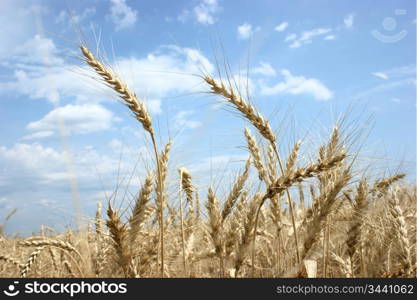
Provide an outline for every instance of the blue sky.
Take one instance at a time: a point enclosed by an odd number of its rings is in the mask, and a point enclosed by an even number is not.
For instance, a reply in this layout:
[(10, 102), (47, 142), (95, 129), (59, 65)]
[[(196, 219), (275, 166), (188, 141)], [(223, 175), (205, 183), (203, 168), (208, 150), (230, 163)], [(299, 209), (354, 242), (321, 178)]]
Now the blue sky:
[[(61, 229), (74, 223), (74, 198), (79, 198), (83, 215), (93, 216), (97, 201), (103, 202), (119, 186), (118, 200), (125, 206), (138, 187), (147, 169), (152, 166), (145, 133), (113, 93), (94, 79), (80, 59), (77, 47), (81, 39), (95, 52), (99, 44), (99, 55), (121, 75), (143, 100), (151, 113), (161, 142), (165, 143), (169, 137), (174, 138), (171, 168), (186, 167), (193, 173), (195, 184), (204, 190), (211, 183), (223, 183), (219, 190), (227, 191), (233, 171), (242, 166), (247, 154), (244, 148), (243, 127), (249, 125), (235, 115), (217, 98), (207, 94), (207, 88), (198, 76), (204, 70), (216, 76), (219, 65), (223, 76), (225, 60), (242, 92), (249, 90), (250, 100), (267, 116), (278, 133), (280, 150), (285, 154), (297, 139), (303, 140), (302, 154), (308, 159), (329, 133), (330, 127), (345, 112), (349, 121), (362, 130), (366, 139), (359, 156), (361, 166), (371, 165), (370, 175), (385, 175), (400, 170), (410, 173), (410, 181), (415, 179), (416, 132), (416, 1), (271, 1), (236, 1), (214, 0), (164, 1), (103, 0), (67, 1), (3, 0), (0, 21), (3, 25), (0, 46), (0, 193), (1, 222), (14, 207), (18, 209), (16, 214), (7, 224), (7, 231), (25, 234), (38, 230), (41, 224)], [(175, 182), (176, 172), (172, 172), (170, 182)], [(169, 187), (175, 195), (175, 183)]]

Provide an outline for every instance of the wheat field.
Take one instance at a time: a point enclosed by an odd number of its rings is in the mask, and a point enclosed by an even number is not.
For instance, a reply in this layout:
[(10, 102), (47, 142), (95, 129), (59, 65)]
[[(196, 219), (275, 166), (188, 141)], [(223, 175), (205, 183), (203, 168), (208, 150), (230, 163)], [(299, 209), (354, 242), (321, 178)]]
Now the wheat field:
[[(349, 136), (341, 124), (335, 124), (327, 141), (316, 150), (313, 161), (300, 160), (299, 153), (302, 141), (290, 146), (292, 152), (284, 158), (280, 152), (281, 145), (267, 118), (252, 103), (248, 101), (228, 78), (220, 79), (209, 73), (200, 74), (200, 78), (210, 93), (226, 102), (233, 112), (247, 121), (248, 127), (242, 129), (242, 138), (246, 143), (248, 157), (226, 195), (219, 193), (215, 186), (208, 186), (202, 191), (193, 182), (193, 176), (185, 166), (176, 170), (169, 167), (170, 151), (174, 141), (169, 140), (162, 144), (157, 141), (152, 119), (144, 103), (110, 67), (95, 56), (89, 48), (81, 45), (80, 54), (86, 66), (99, 76), (106, 87), (115, 91), (148, 135), (153, 155), (153, 168), (142, 181), (142, 186), (133, 200), (129, 209), (117, 209), (110, 200), (98, 205), (96, 215), (88, 225), (78, 230), (71, 230), (58, 234), (43, 229), (40, 234), (25, 238), (9, 237), (3, 234), (0, 238), (0, 277), (11, 277), (224, 277), (231, 278), (256, 277), (416, 277), (416, 186), (408, 182), (405, 174), (399, 173), (379, 178), (368, 177), (356, 168), (357, 153), (351, 151)], [(168, 173), (175, 175), (177, 191), (173, 194), (167, 193)], [(178, 206), (172, 205), (174, 199), (178, 202)]]

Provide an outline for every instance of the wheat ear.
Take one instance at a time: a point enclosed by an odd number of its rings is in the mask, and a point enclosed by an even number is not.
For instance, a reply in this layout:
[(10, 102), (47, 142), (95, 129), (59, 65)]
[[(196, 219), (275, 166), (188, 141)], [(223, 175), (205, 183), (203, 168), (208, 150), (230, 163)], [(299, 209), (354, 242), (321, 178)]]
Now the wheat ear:
[(238, 176), (224, 204), (223, 209), (221, 215), (221, 222), (223, 223), (224, 221), (231, 212), (244, 187), (244, 185), (249, 175), (249, 173), (250, 159), (248, 159), (245, 165), (244, 171), (243, 171), (241, 175)]
[(26, 261), (26, 263), (22, 265), (21, 266), (21, 276), (22, 278), (26, 278), (31, 268), (31, 267), (40, 253), (44, 248), (44, 246), (39, 246), (32, 252)]
[(0, 255), (0, 260), (3, 260), (16, 266), (19, 268), (21, 267), (21, 263), (17, 260), (10, 256), (6, 254), (4, 255)]
[(142, 124), (143, 128), (147, 131), (152, 135), (154, 134), (152, 126), (152, 122), (151, 117), (147, 111), (145, 105), (137, 98), (136, 94), (130, 91), (128, 87), (113, 71), (98, 60), (86, 46), (80, 46), (81, 51), (84, 56), (86, 63), (92, 67), (99, 76), (101, 76), (105, 83), (115, 90), (124, 101), (129, 108), (134, 114), (136, 119)]
[(130, 243), (132, 247), (136, 239), (138, 233), (141, 229), (143, 225), (146, 221), (148, 216), (149, 216), (148, 211), (148, 204), (151, 199), (151, 195), (153, 186), (154, 177), (152, 173), (149, 173), (146, 178), (141, 188), (140, 192), (133, 209), (132, 215), (129, 221), (130, 223), (130, 232), (129, 230), (130, 238)]
[[(361, 229), (363, 222), (364, 214), (368, 203), (366, 198), (368, 191), (367, 189), (368, 187), (366, 180), (362, 179), (359, 184), (356, 195), (354, 207), (354, 213), (352, 222), (348, 230), (347, 235), (348, 236), (346, 241), (347, 247), (347, 252), (350, 258), (350, 263), (353, 264), (354, 260), (353, 259), (354, 255), (357, 250), (357, 245), (360, 240), (361, 236)], [(350, 270), (354, 271), (354, 265), (350, 265)], [(354, 275), (354, 273), (351, 274)]]
[(220, 260), (220, 272), (223, 277), (224, 273), (223, 249), (222, 237), (221, 236), (222, 233), (221, 230), (221, 213), (218, 200), (212, 188), (209, 188), (207, 196), (208, 200), (206, 207), (208, 211), (209, 221), (210, 233), (215, 249), (216, 254)]
[(227, 88), (221, 81), (219, 82), (214, 79), (211, 76), (207, 75), (202, 78), (210, 86), (212, 93), (217, 94), (222, 96), (230, 103), (248, 120), (258, 129), (263, 137), (275, 144), (276, 138), (270, 126), (269, 122), (265, 120), (261, 114), (249, 103), (244, 100), (244, 99), (234, 92), (233, 88)]
[(256, 140), (251, 134), (250, 130), (247, 128), (245, 128), (244, 132), (247, 142), (249, 151), (253, 159), (253, 163), (254, 165), (258, 171), (259, 178), (260, 180), (265, 182), (266, 180), (266, 171), (261, 158), (261, 153), (256, 141)]
[(125, 224), (123, 224), (118, 215), (113, 209), (110, 203), (107, 210), (108, 219), (106, 224), (110, 232), (110, 235), (113, 241), (115, 250), (117, 255), (117, 262), (122, 269), (126, 277), (132, 275), (129, 264), (131, 259), (131, 253), (128, 242), (128, 231)]
[(394, 194), (388, 198), (388, 205), (389, 211), (392, 217), (393, 223), (393, 228), (395, 232), (399, 239), (400, 249), (402, 252), (400, 256), (401, 262), (406, 273), (410, 273), (412, 265), (411, 258), (411, 245), (409, 240), (408, 231), (407, 225), (405, 221), (404, 214), (399, 202), (398, 195)]
[(23, 241), (19, 242), (19, 245), (28, 247), (33, 246), (37, 247), (44, 246), (51, 246), (65, 250), (76, 253), (82, 260), (82, 257), (78, 250), (76, 249), (68, 242), (63, 241), (59, 240), (50, 239), (48, 238), (49, 239), (31, 240)]
[(102, 206), (101, 202), (97, 202), (97, 207), (95, 219), (95, 226), (96, 234), (99, 236), (101, 236), (103, 232), (102, 223), (103, 223), (102, 216)]

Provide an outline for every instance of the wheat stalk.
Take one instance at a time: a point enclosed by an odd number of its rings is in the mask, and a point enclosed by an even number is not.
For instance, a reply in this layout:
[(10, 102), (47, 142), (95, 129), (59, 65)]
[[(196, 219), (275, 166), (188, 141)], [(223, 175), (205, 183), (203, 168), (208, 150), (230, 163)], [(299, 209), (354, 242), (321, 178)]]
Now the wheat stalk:
[[(186, 251), (184, 226), (183, 207), (182, 193), (183, 187), (183, 181), (187, 181), (183, 179), (183, 170), (179, 168), (180, 178), (179, 198), (180, 202), (180, 213), (181, 229), (182, 247), (183, 265), (185, 278), (188, 274), (186, 258)], [(188, 181), (187, 184), (185, 185), (188, 185)]]

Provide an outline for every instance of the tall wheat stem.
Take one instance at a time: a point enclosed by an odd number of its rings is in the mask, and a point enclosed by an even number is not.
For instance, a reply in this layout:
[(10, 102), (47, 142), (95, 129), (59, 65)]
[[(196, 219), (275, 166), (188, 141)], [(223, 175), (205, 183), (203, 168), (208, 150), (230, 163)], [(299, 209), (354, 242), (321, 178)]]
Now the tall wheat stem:
[(160, 204), (159, 221), (160, 225), (161, 249), (161, 277), (164, 277), (164, 235), (163, 212), (163, 203), (162, 178), (157, 146), (153, 129), (151, 117), (147, 111), (145, 106), (138, 98), (135, 93), (131, 92), (126, 84), (109, 68), (97, 59), (89, 49), (84, 46), (80, 46), (80, 49), (84, 57), (85, 62), (94, 69), (95, 72), (103, 79), (104, 83), (112, 88), (121, 98), (132, 112), (137, 120), (141, 123), (143, 127), (149, 134), (151, 138), (155, 156), (157, 167), (158, 180), (157, 181), (157, 199)]
[(185, 247), (185, 239), (184, 226), (183, 209), (182, 190), (183, 173), (181, 169), (180, 171), (180, 185), (179, 190), (180, 210), (181, 227), (182, 243), (182, 248), (184, 275), (187, 276), (188, 276), (186, 260)]
[(164, 276), (164, 228), (163, 213), (164, 205), (163, 200), (164, 200), (162, 188), (162, 177), (160, 163), (157, 146), (153, 132), (150, 132), (156, 163), (157, 171), (157, 201), (160, 205), (159, 212), (159, 216), (160, 238), (160, 246), (161, 256), (160, 275), (162, 279)]
[[(288, 188), (286, 191), (289, 208), (291, 219), (294, 235), (294, 239), (296, 250), (297, 264), (301, 263), (300, 262), (300, 259), (298, 243), (297, 232), (294, 213), (293, 204), (291, 196), (288, 190)], [(275, 144), (271, 142), (274, 151), (277, 158), (282, 175), (284, 176), (284, 173), (283, 164)]]

